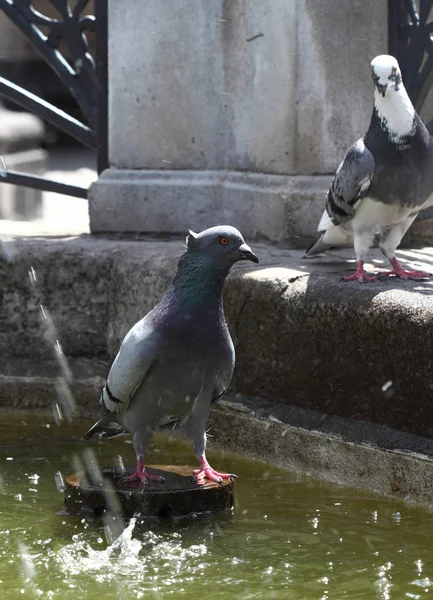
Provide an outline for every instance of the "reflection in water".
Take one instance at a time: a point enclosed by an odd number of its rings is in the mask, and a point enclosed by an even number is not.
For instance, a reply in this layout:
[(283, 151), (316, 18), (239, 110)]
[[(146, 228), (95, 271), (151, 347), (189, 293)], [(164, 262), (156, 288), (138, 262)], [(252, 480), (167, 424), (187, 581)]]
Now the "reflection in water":
[[(165, 598), (248, 599), (261, 598), (321, 600), (326, 599), (395, 600), (433, 596), (432, 514), (426, 510), (376, 496), (322, 483), (299, 474), (289, 473), (231, 455), (223, 457), (213, 454), (215, 465), (225, 462), (241, 476), (235, 485), (237, 504), (233, 514), (187, 520), (174, 524), (161, 523), (144, 526), (132, 519), (117, 540), (108, 539), (101, 524), (82, 517), (69, 516), (62, 513), (63, 477), (71, 471), (71, 458), (84, 462), (88, 445), (78, 440), (88, 423), (65, 424), (59, 427), (40, 418), (5, 415), (0, 417), (0, 470), (4, 476), (0, 507), (0, 598), (19, 598), (100, 599)], [(158, 436), (150, 449), (149, 462), (188, 464), (192, 453), (186, 444)], [(134, 462), (132, 447), (121, 438), (110, 443), (91, 444), (100, 465), (111, 465), (116, 461)]]

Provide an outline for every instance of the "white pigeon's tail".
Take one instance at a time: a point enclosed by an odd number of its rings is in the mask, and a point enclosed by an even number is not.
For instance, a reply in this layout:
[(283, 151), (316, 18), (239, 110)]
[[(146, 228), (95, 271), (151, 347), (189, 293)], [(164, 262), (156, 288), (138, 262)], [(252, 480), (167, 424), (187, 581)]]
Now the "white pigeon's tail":
[(317, 255), (327, 251), (332, 247), (345, 245), (351, 241), (351, 237), (350, 233), (342, 229), (342, 227), (334, 224), (325, 209), (319, 224), (318, 229), (321, 234), (317, 241), (312, 244), (307, 250), (304, 258)]
[(303, 258), (308, 258), (325, 252), (330, 249), (330, 245), (326, 244), (323, 240), (325, 233), (323, 233), (306, 251), (306, 252)]

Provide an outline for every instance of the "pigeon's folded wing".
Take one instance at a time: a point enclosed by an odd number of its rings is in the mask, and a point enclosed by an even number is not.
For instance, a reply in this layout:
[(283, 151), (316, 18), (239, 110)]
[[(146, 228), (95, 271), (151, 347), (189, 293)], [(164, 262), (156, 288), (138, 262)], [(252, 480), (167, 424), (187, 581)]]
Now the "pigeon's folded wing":
[[(329, 225), (338, 225), (352, 218), (361, 200), (366, 194), (370, 186), (375, 173), (375, 160), (372, 154), (364, 144), (363, 139), (360, 139), (351, 147), (337, 170), (333, 181), (329, 190), (327, 198), (326, 211), (329, 216)], [(325, 229), (328, 227), (319, 227), (319, 229)]]
[(158, 357), (160, 346), (160, 335), (150, 327), (148, 319), (144, 318), (135, 325), (126, 336), (113, 363), (108, 376), (107, 381), (102, 393), (102, 400), (108, 410), (114, 413), (122, 413), (127, 410), (131, 399), (144, 381), (154, 360)]

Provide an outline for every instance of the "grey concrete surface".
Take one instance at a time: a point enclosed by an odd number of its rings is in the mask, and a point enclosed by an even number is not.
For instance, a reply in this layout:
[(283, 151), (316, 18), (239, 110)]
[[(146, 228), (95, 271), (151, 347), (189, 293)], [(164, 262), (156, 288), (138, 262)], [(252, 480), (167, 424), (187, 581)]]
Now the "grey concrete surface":
[[(39, 147), (44, 135), (44, 124), (39, 118), (29, 113), (13, 111), (4, 108), (0, 101), (0, 184), (3, 171), (7, 169), (41, 176), (46, 167), (47, 159), (47, 153)], [(10, 185), (0, 185), (0, 220), (19, 218), (25, 215), (29, 218), (37, 218), (41, 212), (42, 196), (41, 192), (33, 189)], [(0, 21), (0, 31), (3, 25)]]
[[(27, 188), (23, 202), (20, 196), (17, 203), (16, 193), (21, 194), (24, 189), (9, 185), (3, 185), (1, 190), (2, 196), (0, 203), (0, 236), (33, 235), (63, 235), (89, 233), (88, 200), (59, 194), (52, 192), (42, 192)], [(20, 158), (18, 164), (10, 154), (4, 158), (7, 169), (35, 171), (34, 163), (27, 168), (27, 162), (23, 167), (23, 158), (27, 161), (31, 158), (37, 161), (38, 173), (46, 178), (87, 188), (97, 178), (95, 153), (83, 148), (61, 149), (57, 148), (47, 153), (41, 150), (35, 150), (23, 153), (16, 153)], [(9, 196), (11, 201), (2, 200)], [(43, 157), (43, 162), (41, 167), (41, 153)]]
[[(303, 473), (332, 482), (403, 499), (408, 502), (433, 506), (433, 465), (431, 442), (414, 437), (411, 441), (414, 446), (428, 451), (424, 454), (407, 448), (410, 436), (403, 436), (399, 433), (382, 431), (382, 438), (391, 435), (398, 447), (391, 450), (370, 442), (354, 442), (338, 434), (308, 428), (308, 419), (304, 419), (304, 427), (291, 424), (290, 420), (277, 419), (271, 414), (263, 414), (257, 406), (252, 409), (238, 402), (222, 400), (212, 411), (209, 424), (213, 443), (226, 450), (247, 455), (282, 468)], [(341, 419), (340, 425), (343, 432), (349, 429), (356, 432), (358, 423)]]

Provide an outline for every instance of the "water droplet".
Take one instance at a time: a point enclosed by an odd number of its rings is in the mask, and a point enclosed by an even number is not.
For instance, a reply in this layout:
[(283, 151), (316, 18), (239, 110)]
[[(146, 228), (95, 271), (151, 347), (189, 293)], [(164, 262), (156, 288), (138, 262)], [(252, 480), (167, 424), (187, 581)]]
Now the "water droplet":
[(115, 467), (116, 471), (121, 474), (127, 473), (126, 472), (126, 470), (123, 458), (121, 455), (116, 455), (115, 460), (114, 458)]
[(62, 419), (65, 415), (65, 417), (68, 421), (72, 421), (72, 419), (76, 412), (76, 402), (71, 391), (66, 379), (63, 377), (59, 377), (56, 382), (55, 387), (58, 397), (61, 409), (58, 413)]
[(36, 273), (33, 267), (31, 266), (28, 271), (28, 273), (31, 284), (35, 284), (37, 280)]
[(62, 411), (60, 406), (57, 403), (52, 406), (52, 411), (54, 420), (57, 425), (61, 425), (61, 424), (64, 420), (63, 412)]
[(61, 472), (59, 471), (55, 473), (54, 477), (57, 489), (60, 493), (63, 493), (65, 489), (65, 484), (63, 476)]
[(383, 384), (382, 388), (381, 388), (383, 392), (386, 392), (393, 384), (392, 380), (390, 380)]

